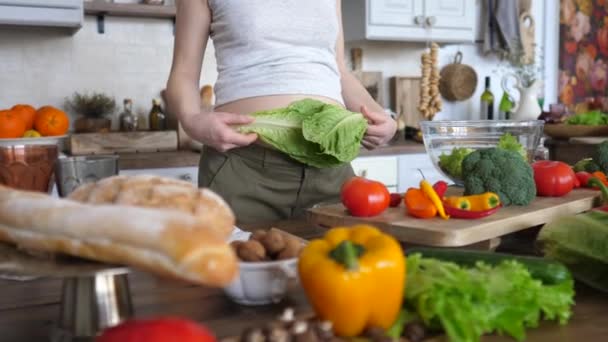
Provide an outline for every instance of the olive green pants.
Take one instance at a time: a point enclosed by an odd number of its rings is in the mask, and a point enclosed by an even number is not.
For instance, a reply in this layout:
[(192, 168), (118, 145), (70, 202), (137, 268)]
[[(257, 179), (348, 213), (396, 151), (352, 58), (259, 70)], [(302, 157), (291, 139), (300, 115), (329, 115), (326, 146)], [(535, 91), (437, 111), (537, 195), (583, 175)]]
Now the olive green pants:
[(223, 197), (233, 210), (239, 223), (250, 223), (269, 222), (304, 217), (306, 209), (322, 202), (340, 202), (340, 189), (344, 181), (353, 176), (354, 172), (349, 164), (334, 168), (319, 169), (302, 164), (279, 152), (256, 145), (235, 149), (222, 153), (207, 146), (203, 147), (199, 167), (199, 186), (209, 188)]

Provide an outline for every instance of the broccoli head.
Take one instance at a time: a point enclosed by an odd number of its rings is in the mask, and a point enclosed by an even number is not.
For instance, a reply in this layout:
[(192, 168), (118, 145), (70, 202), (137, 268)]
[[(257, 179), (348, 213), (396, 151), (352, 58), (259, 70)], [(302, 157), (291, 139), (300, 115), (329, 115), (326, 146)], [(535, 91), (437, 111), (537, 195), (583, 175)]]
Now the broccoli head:
[(599, 171), (601, 171), (605, 173), (608, 173), (608, 140), (606, 140), (601, 143), (597, 145), (593, 158), (593, 160), (598, 165), (600, 169)]
[(600, 168), (598, 164), (591, 158), (586, 158), (577, 162), (573, 167), (573, 171), (575, 172), (579, 172), (583, 171), (591, 173), (598, 171), (600, 171)]
[(531, 166), (523, 159), (519, 153), (498, 148), (490, 148), (488, 149), (481, 149), (471, 153), (463, 160), (462, 167), (465, 189), (465, 195), (479, 194), (486, 192), (493, 192), (499, 195), (501, 202), (505, 205), (527, 205), (536, 197), (536, 187)]

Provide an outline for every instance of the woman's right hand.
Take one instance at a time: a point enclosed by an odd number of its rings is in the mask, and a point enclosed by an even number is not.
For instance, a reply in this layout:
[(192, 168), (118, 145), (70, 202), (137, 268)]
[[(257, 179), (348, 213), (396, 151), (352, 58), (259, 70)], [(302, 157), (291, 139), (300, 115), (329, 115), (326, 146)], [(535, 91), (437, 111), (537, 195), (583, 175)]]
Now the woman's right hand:
[(238, 132), (231, 126), (248, 124), (254, 121), (253, 117), (246, 115), (223, 112), (204, 112), (199, 114), (189, 115), (182, 123), (185, 130), (192, 138), (221, 152), (227, 151), (233, 148), (246, 146), (251, 144), (257, 140), (257, 134), (242, 134)]

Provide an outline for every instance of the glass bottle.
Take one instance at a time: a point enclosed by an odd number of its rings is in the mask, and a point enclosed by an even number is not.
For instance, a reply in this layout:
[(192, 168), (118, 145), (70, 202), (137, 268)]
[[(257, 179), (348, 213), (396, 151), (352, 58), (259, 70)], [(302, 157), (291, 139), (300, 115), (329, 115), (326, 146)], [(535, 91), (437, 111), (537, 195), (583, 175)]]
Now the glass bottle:
[(120, 131), (124, 131), (126, 132), (133, 131), (137, 131), (138, 127), (138, 123), (139, 119), (138, 116), (133, 113), (132, 108), (132, 100), (128, 98), (123, 100), (123, 111), (120, 115)]
[(161, 131), (166, 130), (167, 126), (167, 121), (166, 116), (164, 112), (161, 107), (160, 99), (154, 99), (152, 108), (149, 114), (149, 124), (150, 130), (155, 131)]
[(534, 156), (534, 161), (545, 160), (549, 160), (550, 156), (549, 154), (549, 150), (545, 145), (545, 138), (544, 136), (540, 138), (540, 140), (539, 145), (535, 151)]
[(507, 92), (504, 92), (500, 102), (499, 105), (499, 115), (498, 119), (501, 120), (508, 120), (511, 118), (512, 110), (514, 106), (514, 102), (513, 101)]
[(490, 88), (490, 77), (485, 76), (485, 90), (481, 96), (481, 108), (480, 106), (481, 119), (493, 120), (495, 119), (494, 114), (494, 96)]

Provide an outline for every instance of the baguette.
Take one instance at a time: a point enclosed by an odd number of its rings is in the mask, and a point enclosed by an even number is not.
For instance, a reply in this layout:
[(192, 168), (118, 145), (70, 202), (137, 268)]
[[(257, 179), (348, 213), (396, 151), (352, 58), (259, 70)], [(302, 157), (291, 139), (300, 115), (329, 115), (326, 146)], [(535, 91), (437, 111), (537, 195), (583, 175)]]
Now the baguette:
[(178, 210), (195, 216), (204, 225), (219, 232), (224, 238), (228, 238), (234, 229), (235, 219), (233, 212), (221, 197), (207, 189), (200, 189), (189, 182), (168, 178), (150, 175), (144, 175), (130, 176), (120, 175), (102, 179), (94, 183), (90, 183), (80, 186), (68, 196), (69, 199), (92, 204), (105, 204), (128, 205), (153, 208)]
[(54, 198), (45, 194), (15, 190), (0, 185), (0, 240), (15, 244), (22, 248), (40, 251), (66, 254), (104, 262), (136, 267), (155, 273), (207, 286), (222, 287), (228, 285), (238, 273), (238, 263), (237, 258), (224, 237), (216, 231), (201, 225), (201, 221), (191, 215), (172, 210), (163, 210), (121, 205), (101, 205), (85, 204), (67, 199)]

